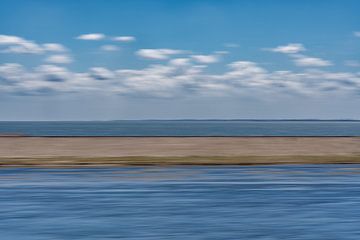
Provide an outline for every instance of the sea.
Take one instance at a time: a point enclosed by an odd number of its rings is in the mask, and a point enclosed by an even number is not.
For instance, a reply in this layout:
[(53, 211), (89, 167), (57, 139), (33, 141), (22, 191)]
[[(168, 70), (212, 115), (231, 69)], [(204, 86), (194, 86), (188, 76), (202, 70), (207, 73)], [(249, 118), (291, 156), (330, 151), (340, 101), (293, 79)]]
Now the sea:
[(309, 240), (358, 240), (360, 236), (360, 165), (340, 165), (295, 165), (204, 167), (199, 166), (179, 167), (144, 167), (56, 169), (32, 168), (0, 168), (0, 239), (9, 240), (103, 240), (107, 239), (182, 240), (236, 240), (243, 239), (266, 240), (284, 239)]
[(123, 120), (121, 121), (47, 121), (0, 122), (0, 135), (48, 136), (360, 136), (360, 121), (350, 120), (274, 120)]
[[(317, 165), (218, 166), (124, 167), (44, 168), (0, 168), (0, 240), (106, 240), (110, 239), (141, 240), (237, 240), (241, 239), (268, 240), (339, 240), (360, 240), (360, 165), (355, 164)], [(0, 135), (43, 136), (256, 136), (360, 136), (360, 121), (324, 121), (304, 120), (300, 121), (208, 120), (194, 120), (164, 121), (146, 120), (140, 121), (41, 122), (0, 122)]]

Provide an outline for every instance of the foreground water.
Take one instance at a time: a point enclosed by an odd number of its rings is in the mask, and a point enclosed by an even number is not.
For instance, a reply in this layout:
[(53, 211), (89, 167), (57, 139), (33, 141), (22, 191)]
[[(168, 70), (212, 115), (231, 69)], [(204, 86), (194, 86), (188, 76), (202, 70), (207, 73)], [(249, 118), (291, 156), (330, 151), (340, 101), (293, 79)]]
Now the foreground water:
[(360, 121), (259, 121), (231, 120), (233, 121), (217, 120), (201, 120), (167, 121), (144, 120), (142, 121), (101, 121), (67, 122), (0, 122), (0, 134), (15, 134), (35, 136), (360, 136)]
[(196, 167), (148, 168), (137, 167), (76, 169), (28, 169), (12, 168), (0, 170), (0, 227), (1, 239), (24, 240), (100, 239), (264, 239), (360, 239), (360, 165), (296, 165), (290, 166)]

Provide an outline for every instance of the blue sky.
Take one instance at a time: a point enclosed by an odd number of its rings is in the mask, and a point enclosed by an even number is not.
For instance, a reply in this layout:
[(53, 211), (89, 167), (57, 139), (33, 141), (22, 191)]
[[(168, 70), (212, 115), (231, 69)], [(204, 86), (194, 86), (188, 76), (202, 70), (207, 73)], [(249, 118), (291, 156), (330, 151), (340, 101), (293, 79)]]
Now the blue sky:
[(322, 1), (240, 0), (236, 1), (186, 0), (179, 1), (171, 0), (93, 1), (1, 0), (0, 8), (0, 120), (76, 120), (210, 118), (360, 118), (360, 16), (360, 1)]

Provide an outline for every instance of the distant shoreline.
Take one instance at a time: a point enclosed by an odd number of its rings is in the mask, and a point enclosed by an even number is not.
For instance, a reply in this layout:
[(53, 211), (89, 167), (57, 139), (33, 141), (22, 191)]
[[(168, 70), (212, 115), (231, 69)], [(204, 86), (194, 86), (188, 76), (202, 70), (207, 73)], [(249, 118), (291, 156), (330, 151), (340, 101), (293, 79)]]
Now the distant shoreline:
[(2, 122), (65, 122), (63, 123), (70, 122), (124, 122), (135, 121), (133, 122), (150, 121), (155, 121), (159, 122), (166, 121), (170, 122), (173, 121), (175, 122), (180, 121), (215, 121), (213, 122), (220, 121), (242, 121), (247, 122), (245, 121), (260, 122), (270, 122), (268, 121), (277, 122), (331, 122), (360, 122), (360, 119), (131, 119), (127, 120), (123, 119), (123, 120), (119, 119), (121, 120), (20, 120), (22, 121), (16, 120), (0, 120), (0, 124)]
[(313, 164), (360, 163), (360, 137), (25, 137), (18, 136), (14, 137), (0, 137), (0, 166), (5, 167), (19, 166), (30, 167), (60, 167), (75, 166), (79, 167), (98, 166), (127, 166), (138, 165), (142, 166), (155, 165), (161, 166), (176, 165), (241, 165), (272, 164)]
[(262, 135), (240, 135), (242, 136), (234, 135), (225, 135), (227, 136), (219, 135), (162, 135), (150, 135), (152, 136), (144, 135), (125, 135), (121, 136), (113, 135), (108, 136), (104, 135), (105, 136), (93, 135), (84, 135), (86, 136), (78, 135), (37, 135), (31, 136), (33, 135), (11, 134), (0, 134), (0, 138), (360, 138), (360, 136), (352, 135), (340, 135), (328, 136), (308, 135), (310, 136), (305, 135), (281, 136), (272, 135), (268, 136)]

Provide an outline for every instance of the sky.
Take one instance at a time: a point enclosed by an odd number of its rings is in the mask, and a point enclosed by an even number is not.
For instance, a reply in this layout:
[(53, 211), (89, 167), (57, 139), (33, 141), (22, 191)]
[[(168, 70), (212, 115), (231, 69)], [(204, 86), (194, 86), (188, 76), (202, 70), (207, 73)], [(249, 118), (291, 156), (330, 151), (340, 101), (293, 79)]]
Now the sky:
[(250, 119), (360, 119), (360, 0), (293, 0), (221, 0), (121, 0), (0, 0), (0, 120), (107, 120), (130, 119)]

